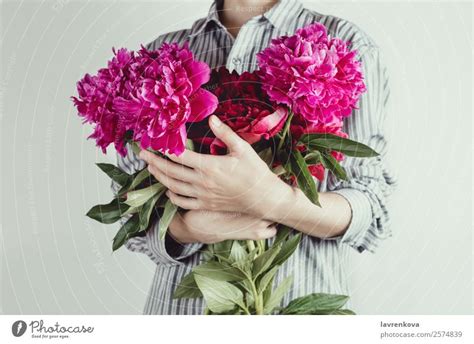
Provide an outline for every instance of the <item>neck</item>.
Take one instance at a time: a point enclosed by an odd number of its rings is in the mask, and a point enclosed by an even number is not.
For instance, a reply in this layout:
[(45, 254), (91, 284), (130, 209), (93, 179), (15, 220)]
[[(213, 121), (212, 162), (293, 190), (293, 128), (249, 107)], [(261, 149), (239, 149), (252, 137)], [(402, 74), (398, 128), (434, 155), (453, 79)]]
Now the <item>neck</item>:
[(241, 27), (251, 18), (262, 14), (266, 12), (276, 4), (279, 0), (224, 0), (222, 9), (219, 13), (219, 19), (233, 37), (236, 37)]

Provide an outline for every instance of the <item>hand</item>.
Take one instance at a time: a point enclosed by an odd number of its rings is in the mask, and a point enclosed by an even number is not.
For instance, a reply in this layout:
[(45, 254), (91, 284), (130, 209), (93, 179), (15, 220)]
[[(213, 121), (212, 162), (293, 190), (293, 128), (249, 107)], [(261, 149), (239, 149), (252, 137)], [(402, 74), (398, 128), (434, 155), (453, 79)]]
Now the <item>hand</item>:
[(231, 239), (234, 240), (259, 240), (273, 237), (276, 233), (276, 227), (272, 222), (260, 219), (247, 215), (239, 213), (223, 212), (217, 212), (202, 210), (190, 210), (183, 214), (178, 212), (174, 217), (169, 227), (168, 233), (178, 242), (183, 243), (199, 242), (209, 244)]
[(215, 116), (210, 117), (210, 126), (216, 137), (225, 143), (230, 153), (222, 157), (202, 154), (187, 150), (181, 156), (168, 155), (171, 161), (144, 150), (140, 152), (140, 158), (147, 162), (149, 171), (163, 184), (169, 189), (167, 194), (171, 201), (178, 206), (185, 209), (242, 212), (261, 218), (271, 218), (266, 215), (276, 207), (276, 202), (292, 194), (292, 188), (280, 180), (268, 167), (248, 143), (241, 138)]

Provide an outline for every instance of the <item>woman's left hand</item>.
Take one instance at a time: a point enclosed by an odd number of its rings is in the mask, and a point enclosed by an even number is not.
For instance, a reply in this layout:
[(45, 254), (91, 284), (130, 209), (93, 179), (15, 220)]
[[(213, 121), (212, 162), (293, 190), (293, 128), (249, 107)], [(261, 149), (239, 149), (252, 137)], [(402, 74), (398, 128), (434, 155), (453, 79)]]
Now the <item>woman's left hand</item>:
[(174, 204), (185, 209), (198, 209), (218, 211), (232, 211), (241, 212), (264, 218), (266, 214), (272, 210), (272, 203), (278, 200), (292, 192), (292, 188), (280, 180), (268, 167), (249, 144), (238, 136), (235, 132), (215, 116), (211, 116), (209, 123), (211, 128), (217, 138), (224, 142), (228, 148), (229, 154), (222, 156), (200, 154), (186, 149), (180, 156), (168, 155), (170, 161), (144, 150), (140, 152), (140, 158), (147, 162), (150, 173), (169, 189), (167, 195)]

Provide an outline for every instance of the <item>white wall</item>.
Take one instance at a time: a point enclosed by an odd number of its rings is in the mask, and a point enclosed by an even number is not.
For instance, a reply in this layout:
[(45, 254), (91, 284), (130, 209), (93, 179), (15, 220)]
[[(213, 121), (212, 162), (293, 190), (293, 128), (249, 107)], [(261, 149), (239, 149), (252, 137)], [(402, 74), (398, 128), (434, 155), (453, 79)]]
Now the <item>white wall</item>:
[[(72, 313), (103, 314), (140, 313), (151, 281), (154, 265), (147, 258), (121, 250), (113, 255), (109, 252), (116, 227), (97, 224), (83, 215), (92, 204), (110, 199), (108, 180), (92, 163), (114, 159), (112, 154), (105, 158), (86, 137), (90, 131), (81, 125), (68, 97), (75, 93), (75, 83), (86, 71), (93, 72), (111, 56), (110, 47), (126, 46), (133, 49), (164, 32), (189, 26), (195, 19), (206, 14), (209, 1), (173, 1), (94, 2), (57, 0), (53, 1), (11, 1), (2, 3), (2, 81), (0, 85), (2, 117), (2, 236), (1, 311), (5, 313)], [(353, 287), (353, 301), (357, 312), (365, 314), (472, 314), (472, 271), (471, 118), (472, 114), (471, 91), (472, 4), (445, 2), (378, 2), (304, 1), (306, 7), (352, 20), (371, 35), (382, 48), (391, 75), (392, 105), (386, 131), (391, 140), (391, 162), (398, 174), (399, 186), (392, 203), (394, 236), (383, 244), (376, 255), (354, 253), (348, 271)]]

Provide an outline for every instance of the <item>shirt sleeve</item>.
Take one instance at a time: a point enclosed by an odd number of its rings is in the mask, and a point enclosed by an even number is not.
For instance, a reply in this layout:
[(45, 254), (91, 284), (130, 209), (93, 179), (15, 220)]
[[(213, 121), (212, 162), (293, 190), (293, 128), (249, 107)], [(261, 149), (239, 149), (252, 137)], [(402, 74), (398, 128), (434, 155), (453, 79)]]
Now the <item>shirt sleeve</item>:
[(389, 95), (388, 78), (386, 69), (382, 62), (379, 48), (375, 46), (367, 46), (363, 51), (359, 49), (367, 91), (362, 95), (358, 107), (344, 123), (344, 129), (351, 139), (365, 144), (376, 150), (380, 155), (374, 158), (356, 158), (346, 157), (342, 163), (347, 173), (347, 180), (342, 182), (329, 173), (327, 189), (343, 196), (351, 206), (352, 216), (351, 221), (346, 231), (342, 236), (334, 238), (354, 248), (360, 252), (366, 250), (374, 252), (382, 240), (392, 235), (390, 227), (390, 216), (387, 204), (387, 199), (395, 185), (395, 179), (386, 162), (387, 142), (383, 131), (383, 127)]
[[(162, 241), (158, 235), (158, 229), (159, 219), (150, 224), (149, 228), (144, 233), (144, 235), (131, 238), (126, 241), (125, 246), (131, 251), (146, 254), (151, 260), (157, 264), (170, 266), (183, 264), (181, 261), (197, 253), (204, 245), (200, 243), (183, 244), (176, 242), (168, 233)], [(139, 159), (131, 149), (128, 149), (128, 153), (124, 158), (118, 155), (117, 159), (119, 168), (130, 174), (142, 169), (146, 166), (145, 162)], [(112, 182), (112, 189), (115, 195), (118, 191), (118, 185)], [(122, 224), (127, 220), (123, 219), (119, 222)]]

